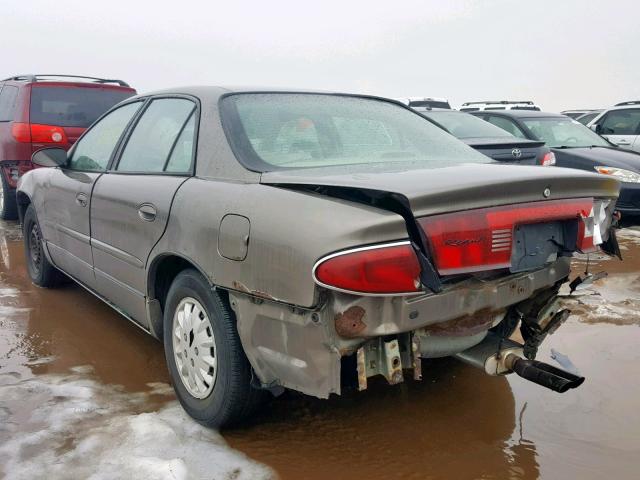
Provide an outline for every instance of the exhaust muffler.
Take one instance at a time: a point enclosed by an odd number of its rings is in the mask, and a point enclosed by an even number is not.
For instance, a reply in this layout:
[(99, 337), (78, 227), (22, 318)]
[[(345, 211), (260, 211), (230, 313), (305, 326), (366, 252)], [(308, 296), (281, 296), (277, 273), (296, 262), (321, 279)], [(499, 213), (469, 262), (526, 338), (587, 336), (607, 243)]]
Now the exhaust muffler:
[(502, 338), (494, 333), (489, 332), (483, 341), (477, 345), (455, 355), (455, 357), (471, 365), (484, 370), (488, 375), (504, 375), (512, 372), (525, 379), (560, 393), (579, 386), (584, 382), (585, 378), (566, 371), (543, 362), (524, 358), (524, 346), (511, 340)]

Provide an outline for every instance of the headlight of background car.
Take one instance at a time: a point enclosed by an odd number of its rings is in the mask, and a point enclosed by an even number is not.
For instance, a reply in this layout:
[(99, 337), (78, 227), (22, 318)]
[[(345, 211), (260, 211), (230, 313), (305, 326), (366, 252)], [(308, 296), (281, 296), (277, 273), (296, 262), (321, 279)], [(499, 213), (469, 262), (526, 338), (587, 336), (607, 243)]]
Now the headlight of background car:
[(595, 169), (598, 173), (607, 175), (611, 175), (617, 178), (622, 182), (635, 183), (640, 183), (640, 174), (627, 170), (614, 167), (602, 166), (596, 166)]

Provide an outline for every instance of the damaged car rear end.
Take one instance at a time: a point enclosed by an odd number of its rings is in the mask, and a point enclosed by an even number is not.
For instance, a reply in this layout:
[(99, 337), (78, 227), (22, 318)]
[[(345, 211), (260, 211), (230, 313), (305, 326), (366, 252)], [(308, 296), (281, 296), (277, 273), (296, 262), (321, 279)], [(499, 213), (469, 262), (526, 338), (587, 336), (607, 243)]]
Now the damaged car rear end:
[[(539, 344), (567, 318), (569, 312), (560, 308), (557, 296), (560, 285), (567, 281), (573, 252), (590, 253), (602, 249), (615, 254), (615, 238), (610, 228), (617, 185), (589, 175), (574, 175), (556, 171), (552, 174), (528, 167), (505, 171), (498, 165), (469, 165), (425, 171), (415, 170), (402, 181), (391, 180), (398, 173), (370, 175), (351, 183), (348, 176), (309, 179), (289, 178), (287, 174), (265, 176), (263, 181), (274, 182), (283, 187), (338, 198), (394, 213), (403, 218), (404, 236), (385, 242), (367, 242), (362, 231), (353, 230), (352, 224), (343, 224), (344, 231), (354, 239), (349, 248), (328, 252), (317, 260), (311, 273), (319, 292), (318, 316), (329, 328), (326, 347), (337, 356), (356, 356), (359, 389), (366, 389), (369, 376), (383, 375), (391, 385), (404, 381), (404, 370), (412, 370), (413, 379), (421, 379), (421, 359), (453, 355), (494, 375), (514, 372), (544, 386), (560, 392), (579, 385), (583, 379), (533, 360)], [(519, 324), (525, 341), (524, 346), (508, 339)], [(339, 393), (338, 376), (326, 383), (332, 387), (318, 394)], [(303, 358), (304, 364), (314, 359)]]
[[(369, 378), (381, 374), (392, 385), (403, 381), (406, 370), (418, 381), (421, 377), (421, 359), (454, 356), (495, 375), (513, 372), (558, 392), (580, 385), (583, 379), (533, 360), (541, 342), (567, 318), (569, 312), (560, 308), (557, 295), (560, 285), (568, 280), (571, 255), (601, 250), (619, 254), (611, 224), (619, 183), (598, 176), (560, 169), (546, 171), (533, 167), (508, 167), (494, 164), (462, 145), (453, 143), (426, 128), (422, 133), (408, 120), (402, 132), (395, 132), (392, 119), (409, 112), (374, 115), (376, 99), (339, 99), (333, 110), (293, 96), (237, 97), (236, 110), (229, 115), (246, 129), (250, 146), (231, 140), (236, 154), (247, 167), (261, 169), (260, 184), (278, 188), (281, 194), (297, 194), (292, 206), (278, 205), (277, 211), (286, 213), (281, 227), (286, 236), (275, 241), (296, 259), (286, 259), (269, 250), (270, 268), (282, 262), (288, 265), (274, 283), (285, 286), (276, 294), (273, 284), (259, 290), (259, 306), (239, 296), (234, 303), (245, 350), (263, 384), (287, 386), (322, 398), (340, 391), (340, 371), (356, 363), (359, 389), (366, 389)], [(262, 116), (285, 123), (294, 119), (308, 142), (300, 143), (308, 154), (274, 156), (268, 140), (257, 132)], [(343, 129), (336, 135), (344, 141), (335, 148), (334, 158), (351, 148), (338, 162), (324, 158), (323, 149), (331, 149), (329, 139), (323, 147), (321, 137), (333, 125)], [(507, 338), (521, 324), (524, 345)], [(355, 105), (348, 121), (345, 104), (355, 101), (365, 105)], [(266, 316), (264, 297), (275, 300)], [(294, 304), (290, 309), (276, 303), (286, 299)], [(336, 103), (335, 97), (322, 98), (322, 104)], [(340, 361), (353, 356), (356, 362)], [(319, 139), (315, 148), (311, 137)]]

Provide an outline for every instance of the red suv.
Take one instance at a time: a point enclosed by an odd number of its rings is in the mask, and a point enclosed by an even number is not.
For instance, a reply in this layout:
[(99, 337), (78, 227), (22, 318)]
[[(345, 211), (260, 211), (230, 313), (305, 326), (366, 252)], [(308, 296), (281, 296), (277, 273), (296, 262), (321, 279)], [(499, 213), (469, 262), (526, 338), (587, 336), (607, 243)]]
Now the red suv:
[(17, 219), (17, 211), (15, 191), (19, 177), (34, 167), (30, 161), (32, 153), (44, 147), (53, 146), (69, 149), (82, 133), (99, 117), (117, 103), (136, 94), (136, 91), (123, 81), (68, 75), (22, 75), (0, 81), (0, 175), (1, 179), (0, 200), (0, 219)]

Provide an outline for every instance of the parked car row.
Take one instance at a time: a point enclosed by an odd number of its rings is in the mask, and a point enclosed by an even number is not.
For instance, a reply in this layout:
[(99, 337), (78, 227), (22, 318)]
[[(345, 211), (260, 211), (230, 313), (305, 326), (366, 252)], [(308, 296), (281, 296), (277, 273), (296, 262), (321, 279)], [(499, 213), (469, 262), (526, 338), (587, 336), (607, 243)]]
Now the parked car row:
[[(535, 360), (538, 347), (570, 314), (559, 304), (559, 287), (569, 279), (571, 255), (597, 251), (620, 256), (613, 227), (621, 176), (567, 168), (545, 168), (562, 149), (547, 140), (509, 133), (477, 117), (451, 110), (416, 112), (401, 102), (365, 95), (209, 87), (181, 88), (135, 96), (128, 86), (91, 78), (88, 87), (125, 96), (75, 139), (66, 123), (80, 106), (76, 103), (44, 103), (46, 135), (32, 124), (30, 101), (46, 83), (36, 76), (7, 80), (2, 88), (30, 85), (15, 103), (9, 130), (17, 123), (28, 124), (30, 142), (10, 141), (28, 144), (36, 169), (21, 172), (15, 199), (23, 230), (28, 273), (36, 285), (53, 288), (68, 276), (164, 344), (167, 364), (178, 399), (191, 417), (208, 426), (224, 426), (242, 421), (271, 397), (286, 388), (323, 398), (340, 393), (351, 384), (364, 391), (371, 377), (382, 376), (392, 385), (404, 381), (405, 372), (420, 381), (422, 359), (453, 356), (491, 375), (514, 374), (560, 393), (579, 386), (585, 378)], [(519, 326), (523, 342), (509, 339)]]
[[(412, 108), (447, 131), (482, 153), (500, 162), (522, 164), (566, 167), (579, 169), (617, 177), (623, 183), (616, 209), (624, 216), (626, 225), (640, 222), (640, 155), (631, 149), (637, 145), (640, 150), (640, 102), (623, 102), (606, 111), (572, 110), (560, 114), (541, 112), (536, 105), (529, 101), (503, 101), (499, 102), (466, 102), (459, 111), (425, 106)], [(484, 119), (484, 123), (472, 118)], [(590, 125), (590, 129), (584, 126), (585, 122)]]

